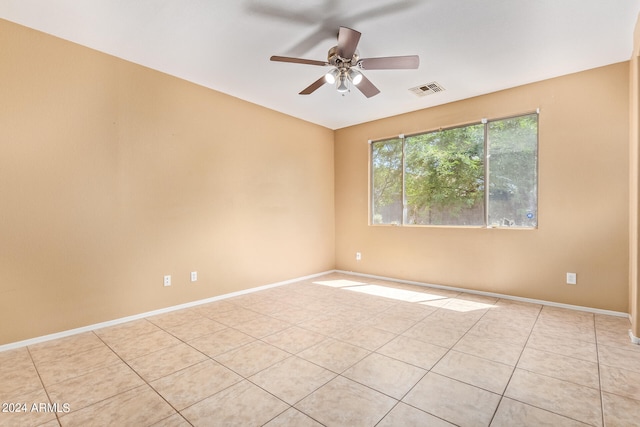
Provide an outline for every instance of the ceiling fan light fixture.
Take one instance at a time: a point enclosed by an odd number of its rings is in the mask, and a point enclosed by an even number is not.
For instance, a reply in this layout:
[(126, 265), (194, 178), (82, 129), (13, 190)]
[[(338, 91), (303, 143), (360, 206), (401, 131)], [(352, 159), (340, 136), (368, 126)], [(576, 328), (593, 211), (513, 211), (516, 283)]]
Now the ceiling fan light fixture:
[(360, 71), (350, 68), (348, 72), (349, 79), (351, 80), (354, 85), (357, 85), (362, 81), (363, 77), (362, 73)]
[(344, 73), (339, 76), (339, 81), (337, 87), (337, 91), (340, 93), (344, 93), (348, 92), (349, 89), (347, 83), (347, 77)]
[(325, 74), (325, 81), (329, 84), (334, 84), (339, 73), (338, 69), (336, 68), (333, 69)]

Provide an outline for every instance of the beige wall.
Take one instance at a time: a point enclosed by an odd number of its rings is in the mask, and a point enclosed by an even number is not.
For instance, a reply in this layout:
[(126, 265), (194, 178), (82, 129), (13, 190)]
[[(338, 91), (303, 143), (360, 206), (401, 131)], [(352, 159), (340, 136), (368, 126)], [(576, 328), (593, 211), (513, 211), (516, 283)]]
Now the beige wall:
[(640, 337), (640, 298), (639, 247), (640, 243), (639, 222), (640, 208), (639, 204), (640, 182), (640, 153), (639, 149), (640, 143), (640, 24), (640, 15), (639, 15), (634, 34), (634, 46), (630, 62), (630, 89), (629, 93), (630, 105), (630, 137), (629, 141), (630, 165), (630, 250), (629, 311), (632, 322), (632, 331), (635, 337)]
[[(0, 345), (195, 300), (328, 270), (334, 268), (334, 184), (332, 131), (40, 33), (0, 20), (0, 230)], [(165, 289), (161, 278), (171, 273), (174, 285)], [(189, 271), (198, 270), (199, 281), (189, 284)]]
[[(338, 130), (335, 137), (336, 203), (336, 264), (338, 269), (499, 293), (624, 312), (628, 311), (628, 194), (629, 64), (626, 62), (453, 103)], [(368, 140), (423, 131), (488, 118), (496, 118), (530, 111), (541, 108), (539, 123), (539, 229), (532, 230), (374, 226), (368, 226), (369, 182), (369, 149)], [(577, 286), (565, 285), (565, 272), (577, 272)], [(356, 250), (362, 253), (362, 261), (355, 261)]]

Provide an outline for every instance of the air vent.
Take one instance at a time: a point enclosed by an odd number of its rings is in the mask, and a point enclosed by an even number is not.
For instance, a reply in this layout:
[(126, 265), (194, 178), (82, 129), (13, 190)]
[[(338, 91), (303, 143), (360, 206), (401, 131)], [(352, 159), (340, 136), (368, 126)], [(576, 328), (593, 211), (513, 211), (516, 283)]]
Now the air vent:
[(442, 86), (435, 82), (432, 82), (408, 89), (417, 96), (422, 97), (440, 92), (446, 90)]

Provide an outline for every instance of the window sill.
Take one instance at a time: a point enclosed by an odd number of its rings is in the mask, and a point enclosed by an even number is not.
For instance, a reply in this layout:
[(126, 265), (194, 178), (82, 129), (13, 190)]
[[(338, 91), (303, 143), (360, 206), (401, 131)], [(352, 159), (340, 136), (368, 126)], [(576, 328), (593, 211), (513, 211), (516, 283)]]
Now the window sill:
[(537, 230), (539, 227), (528, 227), (506, 226), (486, 226), (482, 225), (477, 226), (469, 225), (436, 225), (414, 224), (407, 224), (403, 225), (395, 224), (368, 224), (372, 227), (395, 228), (426, 228), (449, 229), (477, 229), (500, 230), (511, 230), (530, 231)]

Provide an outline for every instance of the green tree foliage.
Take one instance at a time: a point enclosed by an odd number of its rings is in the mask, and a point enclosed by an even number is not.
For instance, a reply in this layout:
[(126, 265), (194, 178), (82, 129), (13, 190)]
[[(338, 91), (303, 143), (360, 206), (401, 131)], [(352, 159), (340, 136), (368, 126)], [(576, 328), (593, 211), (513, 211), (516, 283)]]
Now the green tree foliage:
[(484, 129), (482, 124), (444, 130), (413, 136), (406, 139), (405, 150), (405, 190), (407, 205), (407, 222), (418, 224), (458, 224), (462, 225), (483, 224), (483, 213), (476, 208), (484, 201)]

